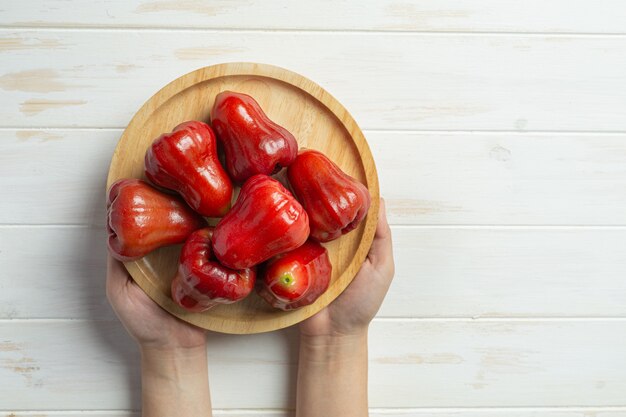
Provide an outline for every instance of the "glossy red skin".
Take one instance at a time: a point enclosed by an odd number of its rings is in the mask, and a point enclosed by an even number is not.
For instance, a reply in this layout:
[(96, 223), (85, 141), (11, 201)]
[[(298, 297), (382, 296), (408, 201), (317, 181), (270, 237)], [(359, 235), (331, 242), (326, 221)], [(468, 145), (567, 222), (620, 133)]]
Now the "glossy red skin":
[(284, 128), (269, 119), (254, 99), (246, 94), (225, 91), (217, 95), (211, 114), (211, 122), (219, 140), (223, 143), (227, 170), (235, 182), (241, 183), (253, 175), (258, 174), (270, 175), (291, 164), (297, 156), (298, 146), (296, 140), (292, 134)]
[(301, 246), (289, 252), (277, 256), (268, 261), (259, 276), (261, 284), (258, 288), (259, 295), (274, 307), (287, 311), (312, 304), (321, 295), (327, 290), (331, 279), (332, 267), (327, 250), (317, 242), (310, 240)]
[(309, 215), (311, 232), (311, 237), (321, 242), (331, 241), (356, 228), (366, 215), (371, 203), (371, 199), (368, 189), (358, 181), (345, 173), (333, 162), (320, 152), (312, 150), (303, 150), (288, 169), (287, 174), (290, 185), (294, 193)]
[(189, 311), (196, 312), (202, 312), (220, 304), (230, 304), (245, 298), (254, 288), (256, 277), (256, 269), (233, 270), (222, 265), (216, 260), (211, 248), (211, 239), (214, 229), (210, 227), (194, 231), (186, 241), (182, 249), (177, 274), (172, 282), (171, 289), (172, 297), (177, 304)]
[(109, 251), (113, 257), (121, 261), (130, 261), (138, 259), (158, 248), (163, 246), (181, 243), (196, 229), (206, 226), (206, 221), (185, 204), (180, 198), (163, 193), (141, 180), (135, 179), (122, 179), (114, 183), (109, 189), (107, 203), (107, 226)]
[(244, 183), (236, 202), (226, 216), (217, 224), (212, 240), (214, 253), (222, 264), (235, 269), (249, 268), (262, 262), (276, 255), (296, 248), (305, 242), (309, 234), (308, 216), (302, 206), (282, 184), (268, 176), (259, 174), (252, 177)]
[(218, 159), (217, 146), (215, 135), (209, 125), (196, 121), (189, 121), (176, 126), (171, 133), (161, 135), (153, 143), (146, 153), (145, 158), (145, 173), (150, 181), (162, 187), (174, 190), (181, 194), (183, 198), (196, 212), (209, 217), (221, 217), (229, 210), (233, 192), (233, 184)]

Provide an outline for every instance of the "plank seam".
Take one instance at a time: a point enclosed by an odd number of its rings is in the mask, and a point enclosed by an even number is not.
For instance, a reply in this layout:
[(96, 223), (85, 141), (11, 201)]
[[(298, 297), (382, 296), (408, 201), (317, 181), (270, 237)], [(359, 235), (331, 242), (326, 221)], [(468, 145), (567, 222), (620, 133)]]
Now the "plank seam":
[(0, 24), (0, 30), (4, 31), (79, 32), (180, 32), (249, 33), (326, 34), (332, 35), (341, 34), (353, 34), (357, 35), (368, 34), (374, 35), (381, 34), (399, 36), (460, 36), (477, 37), (482, 36), (505, 37), (533, 37), (600, 38), (604, 37), (613, 38), (621, 38), (626, 37), (626, 32), (570, 32), (538, 31), (534, 32), (514, 31), (471, 31), (449, 30), (405, 30), (365, 29), (333, 29), (299, 28), (219, 28), (187, 27), (183, 28), (158, 26), (114, 26), (97, 25), (83, 26), (46, 25), (41, 26)]
[(498, 406), (490, 407), (486, 406), (476, 407), (466, 406), (468, 407), (430, 407), (396, 408), (392, 407), (376, 408), (369, 408), (370, 412), (384, 413), (387, 412), (395, 412), (399, 411), (404, 412), (464, 412), (468, 411), (472, 412), (479, 411), (528, 411), (532, 412), (553, 411), (563, 411), (584, 412), (592, 410), (597, 411), (626, 411), (626, 406), (548, 406), (544, 407), (522, 406)]

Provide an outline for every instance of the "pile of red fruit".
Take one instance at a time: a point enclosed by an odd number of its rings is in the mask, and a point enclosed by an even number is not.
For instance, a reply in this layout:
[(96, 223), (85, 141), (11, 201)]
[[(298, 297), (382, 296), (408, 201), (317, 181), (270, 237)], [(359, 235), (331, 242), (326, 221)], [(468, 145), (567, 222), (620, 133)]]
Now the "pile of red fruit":
[[(121, 261), (137, 260), (161, 246), (183, 243), (178, 270), (171, 287), (172, 297), (183, 308), (196, 312), (204, 311), (216, 305), (237, 302), (251, 293), (259, 274), (258, 294), (274, 307), (289, 310), (311, 304), (328, 288), (332, 269), (327, 250), (318, 242), (328, 242), (356, 228), (366, 215), (370, 205), (370, 194), (365, 186), (345, 173), (322, 153), (312, 150), (298, 150), (297, 142), (291, 133), (268, 118), (255, 100), (248, 95), (226, 91), (217, 95), (211, 114), (211, 126), (199, 121), (185, 122), (155, 140), (145, 154), (145, 175), (154, 185), (178, 193), (182, 198), (160, 190), (139, 179), (120, 179), (109, 188), (107, 206), (108, 247), (112, 256)], [(287, 168), (288, 185), (293, 194), (270, 175)], [(243, 185), (232, 209), (233, 182)], [(209, 227), (203, 217), (222, 217), (215, 228)], [(217, 139), (223, 147), (226, 170), (219, 161)]]

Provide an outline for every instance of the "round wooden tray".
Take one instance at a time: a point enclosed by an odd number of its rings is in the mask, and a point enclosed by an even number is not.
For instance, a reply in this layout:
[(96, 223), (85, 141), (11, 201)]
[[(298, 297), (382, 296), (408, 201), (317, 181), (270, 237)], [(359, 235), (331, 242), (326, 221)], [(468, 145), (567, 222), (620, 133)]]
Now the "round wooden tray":
[(204, 313), (189, 313), (175, 304), (170, 296), (170, 284), (176, 272), (181, 245), (162, 248), (137, 261), (125, 263), (127, 269), (138, 284), (153, 300), (170, 313), (190, 323), (213, 331), (241, 334), (271, 331), (295, 324), (311, 316), (327, 305), (345, 289), (358, 271), (366, 256), (373, 239), (379, 208), (379, 192), (377, 175), (373, 157), (361, 130), (345, 108), (320, 86), (300, 75), (282, 68), (257, 63), (228, 63), (203, 68), (187, 74), (168, 84), (147, 101), (133, 118), (121, 137), (113, 155), (107, 182), (107, 188), (119, 178), (144, 178), (144, 154), (154, 139), (164, 132), (169, 132), (179, 123), (190, 120), (209, 122), (209, 114), (216, 95), (225, 90), (246, 93), (255, 98), (269, 117), (289, 130), (297, 139), (300, 147), (320, 150), (345, 171), (365, 184), (371, 193), (372, 205), (364, 222), (355, 231), (327, 244), (333, 268), (332, 280), (328, 290), (312, 305), (290, 312), (274, 309), (254, 293), (238, 303), (216, 307)]

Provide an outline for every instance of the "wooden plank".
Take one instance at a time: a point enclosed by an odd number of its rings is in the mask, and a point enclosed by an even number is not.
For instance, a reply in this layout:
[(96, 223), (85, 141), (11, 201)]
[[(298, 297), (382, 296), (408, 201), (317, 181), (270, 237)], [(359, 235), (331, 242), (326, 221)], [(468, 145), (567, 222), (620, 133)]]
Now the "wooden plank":
[(226, 61), (268, 62), (298, 72), (319, 83), (339, 99), (365, 129), (587, 131), (626, 131), (626, 78), (626, 37), (568, 36), (508, 36), (400, 33), (348, 33), (326, 32), (290, 33), (272, 32), (188, 31), (184, 32), (158, 31), (140, 32), (93, 30), (85, 31), (0, 29), (0, 87), (4, 90), (0, 98), (0, 126), (53, 127), (57, 126), (122, 127), (149, 97), (172, 80), (199, 67)]
[(12, 198), (1, 198), (0, 203), (0, 223), (9, 224), (44, 224), (49, 223), (90, 224), (105, 225), (105, 209), (106, 177), (110, 161), (120, 132), (94, 130), (88, 131), (53, 131), (23, 130), (21, 131), (0, 131), (0, 190), (10, 190)]
[[(45, 410), (39, 411), (10, 411), (0, 412), (3, 417), (83, 417), (141, 417), (141, 413), (138, 411), (127, 411), (123, 410), (117, 411), (102, 411), (98, 410), (80, 411), (49, 411)], [(213, 413), (216, 417), (220, 415), (219, 413)]]
[(378, 132), (366, 134), (377, 164), (381, 186), (381, 195), (387, 199), (392, 222), (396, 224), (479, 224), (537, 225), (543, 224), (566, 225), (613, 225), (626, 223), (626, 197), (618, 191), (626, 188), (626, 135), (528, 134), (421, 134), (393, 132)]
[(626, 238), (626, 230), (590, 229), (426, 229), (395, 227), (393, 231), (396, 278), (378, 316), (385, 317), (592, 317), (613, 316), (626, 317), (626, 308), (623, 302), (626, 297), (626, 259), (623, 253), (623, 243)]
[[(424, 229), (393, 227), (396, 277), (378, 317), (626, 317), (626, 281), (626, 259), (623, 255), (623, 243), (626, 239), (626, 230), (594, 229), (551, 230), (541, 229)], [(73, 319), (116, 320), (104, 296), (105, 250), (103, 229), (53, 227), (39, 228), (0, 228), (0, 288), (7, 289), (0, 292), (0, 319), (57, 318)]]
[[(381, 193), (387, 200), (390, 223), (398, 225), (420, 224), (425, 225), (533, 225), (542, 224), (565, 225), (626, 225), (626, 194), (620, 191), (626, 188), (626, 135), (576, 134), (519, 134), (465, 133), (461, 134), (365, 131), (366, 136), (374, 155), (381, 185)], [(103, 225), (105, 181), (111, 156), (122, 130), (0, 130), (0, 189), (11, 190), (11, 198), (0, 199), (0, 224), (62, 224)]]
[(105, 297), (106, 251), (106, 233), (104, 229), (50, 227), (50, 228), (20, 228), (0, 228), (0, 270), (4, 271), (0, 278), (0, 318), (5, 319), (28, 318), (85, 318), (95, 320), (117, 320)]
[[(469, 321), (465, 322), (374, 322), (370, 334), (370, 406), (375, 407), (543, 407), (571, 405), (574, 397), (578, 406), (623, 406), (626, 385), (621, 364), (626, 343), (626, 321), (584, 321), (526, 322), (522, 321), (500, 322)], [(0, 378), (10, 383), (0, 385), (0, 394), (7, 409), (96, 409), (104, 404), (111, 409), (131, 409), (139, 407), (138, 357), (132, 342), (117, 323), (85, 321), (49, 322), (7, 322), (0, 323)], [(296, 334), (292, 331), (245, 336), (211, 335), (209, 343), (210, 373), (214, 406), (218, 408), (285, 408), (293, 405), (296, 352)]]
[(112, 0), (91, 4), (79, 2), (70, 6), (61, 0), (48, 1), (38, 0), (27, 2), (7, 2), (0, 17), (0, 26), (54, 27), (121, 27), (138, 28), (142, 27), (248, 29), (254, 28), (267, 29), (423, 31), (512, 32), (558, 32), (624, 33), (625, 10), (620, 0), (606, 0), (592, 5), (583, 1), (554, 0), (549, 2), (533, 0), (523, 2), (490, 0), (441, 0), (434, 2), (411, 0), (381, 2), (373, 0), (361, 1), (353, 0), (338, 2), (330, 0), (318, 0), (314, 2), (265, 2), (258, 0), (219, 0), (209, 3), (190, 0), (177, 1), (167, 0), (136, 1)]

